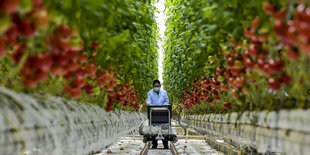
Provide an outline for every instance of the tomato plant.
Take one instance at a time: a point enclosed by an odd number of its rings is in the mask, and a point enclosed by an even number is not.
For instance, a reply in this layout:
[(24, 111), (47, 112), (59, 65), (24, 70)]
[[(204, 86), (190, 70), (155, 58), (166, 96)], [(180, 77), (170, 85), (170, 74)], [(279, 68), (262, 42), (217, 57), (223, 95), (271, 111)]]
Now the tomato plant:
[(59, 0), (53, 1), (31, 0), (5, 0), (1, 2), (0, 15), (0, 62), (2, 66), (0, 70), (1, 84), (12, 89), (33, 93), (46, 93), (76, 99), (83, 102), (89, 102), (103, 106), (109, 111), (114, 108), (126, 108), (138, 110), (144, 101), (147, 92), (150, 88), (153, 79), (158, 78), (157, 63), (157, 27), (154, 18), (155, 9), (150, 1), (118, 0), (114, 1), (100, 0), (80, 1), (71, 0), (65, 1)]
[[(168, 18), (166, 22), (167, 27), (165, 45), (164, 74), (165, 88), (170, 96), (174, 109), (192, 109), (196, 112), (212, 111), (219, 112), (254, 110), (277, 110), (283, 108), (309, 108), (306, 103), (310, 88), (309, 69), (309, 2), (300, 0), (262, 0), (252, 0), (246, 3), (240, 0), (201, 0), (184, 1), (178, 0), (168, 0), (166, 4)], [(151, 89), (152, 81), (158, 77), (157, 65), (157, 42), (158, 38), (157, 27), (154, 16), (155, 8), (151, 0), (136, 1), (132, 0), (87, 0), (48, 1), (38, 0), (2, 0), (0, 4), (0, 64), (1, 85), (17, 90), (32, 93), (50, 94), (75, 99), (82, 102), (89, 102), (103, 106), (108, 112), (114, 108), (139, 110), (145, 100), (147, 91)], [(277, 102), (278, 98), (286, 102)]]
[(196, 0), (190, 1), (170, 0), (166, 5), (168, 12), (167, 29), (166, 33), (164, 78), (167, 91), (175, 97), (174, 103), (178, 103), (179, 109), (191, 109), (186, 111), (196, 113), (215, 112), (258, 110), (277, 110), (283, 108), (306, 108), (310, 106), (303, 101), (309, 93), (309, 74), (307, 61), (309, 61), (307, 28), (309, 18), (306, 14), (309, 4), (305, 1), (260, 1), (254, 0), (246, 2), (240, 0), (224, 1), (200, 1)]

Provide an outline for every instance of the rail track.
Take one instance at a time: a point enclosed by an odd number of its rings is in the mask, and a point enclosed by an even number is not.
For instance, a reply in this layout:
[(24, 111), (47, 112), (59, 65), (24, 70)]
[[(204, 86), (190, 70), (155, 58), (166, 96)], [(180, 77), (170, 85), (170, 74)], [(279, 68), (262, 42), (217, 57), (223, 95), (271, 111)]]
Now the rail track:
[(140, 155), (147, 155), (158, 154), (162, 154), (169, 155), (167, 154), (175, 155), (179, 155), (179, 154), (173, 142), (170, 142), (170, 147), (169, 149), (165, 149), (161, 148), (153, 149), (149, 148), (151, 147), (151, 142), (146, 142), (144, 147), (140, 153)]

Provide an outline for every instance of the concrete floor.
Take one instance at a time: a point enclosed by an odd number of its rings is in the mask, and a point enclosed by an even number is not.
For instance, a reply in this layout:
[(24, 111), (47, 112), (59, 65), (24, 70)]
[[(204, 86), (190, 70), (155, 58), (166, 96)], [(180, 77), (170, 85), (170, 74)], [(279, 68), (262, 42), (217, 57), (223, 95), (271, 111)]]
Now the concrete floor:
[[(134, 136), (136, 137), (122, 137), (121, 140), (109, 147), (104, 150), (100, 153), (98, 155), (112, 154), (125, 155), (136, 155), (140, 153), (144, 146), (144, 144), (142, 141), (142, 137)], [(222, 153), (218, 152), (210, 147), (208, 144), (206, 144), (204, 140), (194, 139), (190, 139), (188, 140), (184, 139), (180, 139), (175, 145), (180, 155), (223, 155)], [(159, 141), (158, 148), (159, 149), (150, 149), (148, 153), (150, 155), (171, 155), (170, 150), (164, 150), (161, 141)], [(108, 152), (111, 151), (111, 153)]]
[[(223, 155), (225, 154), (219, 152), (214, 149), (213, 149), (205, 142), (204, 137), (199, 135), (196, 133), (192, 132), (188, 132), (188, 137), (184, 131), (178, 124), (175, 120), (172, 120), (172, 126), (177, 129), (178, 137), (178, 141), (175, 145), (177, 150), (180, 155)], [(131, 133), (129, 133), (131, 134), (125, 137), (121, 137), (119, 141), (116, 143), (107, 148), (97, 155), (115, 154), (122, 155), (139, 155), (145, 145), (142, 140), (143, 140), (143, 136), (140, 136), (138, 132), (136, 131)], [(149, 155), (169, 155), (171, 154), (170, 150), (165, 150), (163, 146), (162, 141), (158, 141), (158, 149), (150, 149), (148, 152)]]

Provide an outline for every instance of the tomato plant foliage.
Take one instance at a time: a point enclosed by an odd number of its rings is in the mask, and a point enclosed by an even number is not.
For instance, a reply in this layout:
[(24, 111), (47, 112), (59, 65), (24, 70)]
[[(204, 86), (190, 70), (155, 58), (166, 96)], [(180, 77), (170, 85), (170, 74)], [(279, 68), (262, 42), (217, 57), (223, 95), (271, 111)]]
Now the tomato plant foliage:
[[(310, 44), (310, 29), (309, 2), (302, 0), (251, 0), (246, 2), (242, 0), (193, 0), (189, 1), (175, 0), (166, 0), (166, 7), (167, 18), (166, 23), (167, 29), (165, 33), (164, 84), (175, 109), (193, 109), (188, 112), (221, 112), (255, 110), (278, 110), (284, 108), (309, 108), (308, 99), (310, 84), (309, 58)], [(47, 0), (1, 0), (0, 5), (0, 67), (1, 85), (25, 92), (57, 95), (67, 98), (73, 98), (83, 102), (90, 102), (104, 107), (108, 111), (117, 108), (129, 109), (138, 111), (146, 97), (146, 92), (152, 87), (152, 81), (158, 77), (158, 61), (157, 45), (158, 37), (157, 26), (154, 16), (156, 10), (154, 6), (155, 1), (149, 0)]]
[[(147, 92), (151, 87), (152, 80), (158, 77), (157, 64), (158, 55), (157, 50), (157, 26), (154, 16), (155, 8), (150, 0), (116, 0), (112, 1), (104, 0), (65, 0), (46, 1), (36, 0), (18, 0), (10, 1), (4, 0), (1, 10), (1, 19), (6, 25), (1, 25), (0, 52), (2, 66), (1, 71), (1, 84), (11, 88), (31, 92), (45, 92), (62, 96), (68, 94), (72, 97), (84, 102), (90, 102), (107, 107), (108, 112), (112, 107), (119, 108), (117, 102), (126, 106), (130, 105), (137, 109), (144, 101)], [(49, 64), (43, 62), (43, 68), (33, 63), (48, 59)], [(21, 81), (24, 86), (20, 85)]]
[(152, 5), (151, 1), (116, 0), (116, 1), (97, 0), (83, 1), (66, 1), (58, 0), (48, 2), (50, 7), (55, 10), (55, 14), (62, 14), (67, 22), (71, 25), (77, 26), (81, 33), (83, 40), (90, 41), (95, 40), (100, 43), (100, 47), (96, 57), (97, 63), (105, 68), (111, 65), (116, 67), (124, 81), (132, 80), (135, 86), (141, 93), (141, 97), (145, 97), (145, 93), (149, 88), (151, 81), (158, 76), (157, 65), (157, 30), (156, 32), (157, 26), (154, 17), (154, 13), (155, 9)]
[[(303, 101), (292, 103), (291, 98), (303, 98), (308, 95), (309, 83), (304, 77), (309, 75), (306, 65), (308, 60), (306, 44), (297, 38), (303, 37), (299, 32), (304, 31), (299, 25), (307, 20), (305, 13), (309, 5), (307, 1), (271, 1), (252, 0), (247, 2), (240, 0), (194, 0), (190, 1), (168, 0), (166, 5), (168, 18), (166, 23), (167, 27), (166, 35), (164, 79), (166, 89), (173, 97), (173, 102), (178, 104), (179, 108), (193, 109), (191, 112), (213, 112), (255, 110), (260, 110), (264, 109), (275, 110), (283, 108), (309, 107)], [(300, 71), (293, 70), (296, 66)], [(278, 102), (279, 97), (284, 101)]]

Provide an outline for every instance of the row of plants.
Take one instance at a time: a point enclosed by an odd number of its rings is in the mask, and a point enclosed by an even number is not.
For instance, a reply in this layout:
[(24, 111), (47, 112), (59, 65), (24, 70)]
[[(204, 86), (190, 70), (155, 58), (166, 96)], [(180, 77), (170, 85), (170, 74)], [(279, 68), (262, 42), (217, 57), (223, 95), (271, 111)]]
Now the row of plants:
[(239, 0), (201, 1), (195, 0), (191, 1), (169, 0), (166, 5), (168, 12), (165, 51), (165, 60), (164, 77), (166, 89), (175, 103), (174, 109), (179, 109), (186, 113), (220, 113), (233, 111), (274, 110), (300, 108), (309, 108), (308, 99), (310, 85), (309, 72), (310, 7), (308, 1), (296, 0), (283, 0), (279, 1), (267, 0), (262, 1), (254, 0), (247, 2)]
[(103, 107), (108, 111), (115, 109), (122, 109), (139, 111), (146, 97), (146, 93), (150, 88), (153, 79), (158, 78), (157, 63), (158, 56), (157, 51), (157, 26), (154, 17), (155, 8), (150, 0), (116, 0), (112, 1), (104, 0), (65, 0), (2, 0), (0, 6), (0, 84), (11, 89), (31, 93), (50, 94), (68, 98), (72, 98), (82, 102), (96, 104)]

